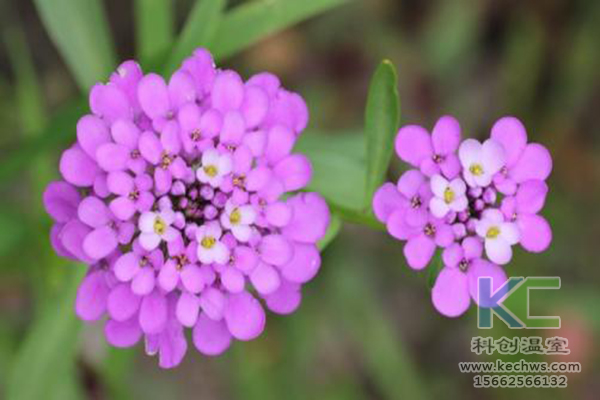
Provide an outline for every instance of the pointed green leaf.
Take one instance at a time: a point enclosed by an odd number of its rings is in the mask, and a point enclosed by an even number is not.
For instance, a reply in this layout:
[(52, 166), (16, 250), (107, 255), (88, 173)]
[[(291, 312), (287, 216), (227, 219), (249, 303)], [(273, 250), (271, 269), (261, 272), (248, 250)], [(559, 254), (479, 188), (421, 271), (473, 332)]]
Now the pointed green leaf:
[(87, 91), (97, 80), (106, 79), (115, 67), (115, 54), (104, 10), (99, 0), (33, 0), (42, 21), (52, 40), (58, 49), (82, 91)]
[(169, 48), (173, 42), (174, 34), (174, 27), (173, 4), (172, 0), (136, 0), (134, 4), (135, 6), (135, 13), (136, 51), (140, 62), (145, 65), (155, 63), (157, 59), (165, 56)]
[(198, 47), (207, 47), (211, 48), (210, 44), (220, 24), (222, 12), (225, 6), (226, 0), (197, 0), (193, 7), (182, 31), (168, 59), (166, 67), (166, 71), (169, 75), (178, 67), (180, 63)]
[(30, 328), (16, 355), (12, 370), (8, 377), (6, 399), (11, 400), (34, 400), (53, 397), (51, 393), (57, 390), (64, 392), (64, 388), (57, 387), (57, 382), (64, 380), (64, 373), (73, 367), (81, 324), (77, 319), (73, 307), (75, 297), (78, 285), (85, 273), (85, 268), (81, 267), (71, 271), (59, 298), (47, 302), (38, 313), (38, 317)]
[(348, 0), (259, 0), (242, 4), (226, 14), (219, 28), (212, 47), (216, 58), (221, 59), (232, 55), (238, 52), (271, 34), (295, 24), (303, 20), (319, 14), (348, 1)]
[(385, 175), (394, 149), (394, 137), (399, 127), (400, 111), (400, 104), (398, 91), (396, 70), (393, 64), (388, 60), (384, 60), (377, 69), (371, 82), (367, 101), (365, 117), (365, 129), (367, 152), (366, 197), (364, 198), (365, 208), (369, 210), (374, 191), (385, 181)]
[(319, 248), (319, 250), (323, 250), (336, 238), (340, 231), (342, 226), (342, 220), (339, 215), (331, 211), (331, 217), (329, 226), (325, 235), (317, 244)]

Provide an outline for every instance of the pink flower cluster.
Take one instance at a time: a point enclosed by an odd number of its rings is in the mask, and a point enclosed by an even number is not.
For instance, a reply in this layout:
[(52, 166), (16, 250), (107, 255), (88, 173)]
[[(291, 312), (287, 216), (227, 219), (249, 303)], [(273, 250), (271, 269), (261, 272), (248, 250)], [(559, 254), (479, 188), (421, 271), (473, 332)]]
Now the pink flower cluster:
[(183, 328), (193, 328), (193, 345), (204, 355), (218, 355), (227, 349), (233, 339), (248, 341), (260, 335), (265, 325), (264, 305), (275, 313), (288, 314), (299, 306), (301, 285), (312, 279), (320, 268), (320, 254), (315, 242), (323, 237), (329, 224), (329, 210), (323, 198), (314, 193), (291, 193), (306, 187), (311, 177), (311, 164), (304, 155), (291, 153), (294, 143), (307, 124), (308, 110), (301, 96), (283, 89), (274, 74), (261, 73), (244, 82), (235, 71), (217, 69), (209, 52), (198, 48), (166, 82), (159, 74), (143, 74), (138, 64), (130, 60), (122, 64), (106, 84), (95, 84), (90, 93), (91, 114), (82, 117), (77, 124), (77, 141), (61, 155), (60, 168), (63, 181), (50, 183), (44, 194), (44, 205), (55, 222), (51, 232), (51, 242), (59, 255), (89, 264), (89, 271), (77, 292), (76, 313), (87, 322), (107, 316), (104, 327), (107, 341), (117, 347), (132, 346), (144, 337), (147, 354), (158, 354), (160, 367), (169, 368), (180, 363), (188, 348)]
[(548, 189), (545, 181), (552, 170), (552, 161), (548, 150), (540, 144), (528, 143), (525, 128), (517, 118), (505, 117), (496, 122), (491, 131), (491, 137), (482, 143), (473, 139), (461, 140), (461, 131), (458, 121), (448, 115), (438, 120), (431, 133), (419, 126), (411, 125), (401, 128), (396, 138), (395, 147), (398, 156), (413, 167), (402, 175), (397, 184), (386, 183), (375, 194), (373, 204), (375, 214), (393, 237), (405, 241), (404, 254), (410, 267), (420, 270), (429, 264), (438, 246), (442, 249), (443, 266), (432, 290), (432, 302), (440, 313), (452, 317), (460, 315), (468, 309), (472, 299), (477, 302), (477, 283), (480, 276), (492, 277), (494, 291), (507, 280), (503, 267), (512, 259), (512, 246), (519, 244), (529, 252), (542, 252), (550, 245), (552, 234), (549, 224), (539, 213), (543, 207)]

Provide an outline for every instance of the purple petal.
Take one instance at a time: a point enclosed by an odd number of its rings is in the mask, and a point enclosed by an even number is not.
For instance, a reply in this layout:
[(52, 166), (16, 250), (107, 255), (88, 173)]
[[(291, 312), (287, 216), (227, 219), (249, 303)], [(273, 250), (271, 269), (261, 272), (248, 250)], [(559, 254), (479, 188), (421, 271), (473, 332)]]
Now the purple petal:
[(222, 71), (215, 79), (212, 91), (212, 107), (220, 111), (238, 110), (241, 106), (244, 98), (244, 85), (242, 80), (237, 73), (230, 71)]
[(306, 186), (309, 182), (311, 178), (312, 172), (311, 164), (307, 157), (301, 154), (292, 154), (279, 161), (275, 166), (273, 170), (276, 176), (282, 180), (286, 191), (293, 191), (298, 190)]
[(136, 317), (124, 322), (120, 322), (112, 320), (107, 320), (105, 327), (105, 333), (108, 343), (115, 347), (122, 348), (130, 347), (136, 344), (143, 335)]
[(244, 246), (237, 246), (234, 250), (234, 267), (243, 272), (247, 273), (253, 270), (256, 266), (258, 262), (258, 256), (254, 250), (248, 247)]
[(516, 206), (517, 212), (521, 213), (534, 214), (538, 212), (543, 208), (548, 190), (548, 186), (544, 181), (538, 180), (530, 180), (521, 184), (515, 197), (516, 199)]
[(434, 241), (425, 235), (421, 234), (408, 240), (404, 247), (404, 254), (410, 267), (416, 270), (424, 269), (429, 263), (434, 253), (436, 247)]
[(391, 214), (399, 208), (403, 206), (405, 202), (395, 185), (388, 182), (381, 186), (376, 192), (373, 199), (373, 210), (378, 220), (383, 223), (386, 223)]
[(323, 198), (319, 195), (315, 193), (304, 193), (293, 196), (287, 200), (287, 204), (291, 206), (293, 210), (293, 216), (291, 222), (281, 230), (284, 236), (296, 242), (311, 243), (315, 243), (323, 237), (329, 225), (330, 217), (328, 206)]
[(100, 172), (100, 170), (94, 160), (87, 155), (79, 146), (74, 146), (64, 152), (61, 157), (59, 167), (61, 174), (66, 181), (78, 187), (88, 187), (93, 185), (96, 177)]
[(140, 132), (137, 126), (131, 121), (127, 121), (119, 120), (112, 125), (111, 130), (111, 134), (113, 139), (116, 143), (124, 146), (131, 150), (133, 150), (137, 148)]
[(97, 260), (106, 257), (116, 249), (118, 244), (117, 238), (114, 230), (107, 226), (103, 226), (94, 230), (86, 236), (83, 242), (83, 249), (86, 254), (93, 259)]
[(223, 119), (223, 123), (220, 135), (220, 142), (224, 144), (237, 145), (241, 142), (246, 129), (245, 123), (242, 115), (238, 112), (234, 111), (230, 111), (225, 114)]
[(140, 269), (133, 279), (131, 286), (133, 292), (138, 295), (143, 296), (148, 295), (154, 289), (155, 285), (155, 274), (154, 270), (150, 267), (146, 267)]
[(259, 250), (262, 261), (268, 264), (279, 266), (281, 266), (289, 262), (293, 255), (293, 249), (289, 241), (284, 236), (275, 234), (269, 234), (271, 235), (264, 236), (259, 246)]
[(165, 328), (167, 320), (167, 301), (165, 297), (155, 290), (154, 292), (144, 297), (141, 304), (139, 316), (139, 323), (143, 332), (147, 334), (153, 334), (160, 333)]
[(141, 298), (132, 292), (129, 284), (122, 283), (113, 288), (108, 296), (107, 303), (107, 307), (110, 317), (117, 321), (125, 321), (131, 318), (139, 309)]
[(106, 143), (97, 148), (96, 158), (100, 167), (107, 172), (123, 170), (127, 168), (127, 163), (130, 158), (130, 150), (125, 146), (113, 143)]
[(403, 207), (398, 209), (389, 216), (386, 226), (388, 231), (391, 235), (397, 239), (402, 240), (406, 240), (418, 235), (419, 231), (418, 227), (411, 226), (406, 223), (406, 208)]
[(79, 191), (68, 183), (61, 181), (50, 182), (46, 188), (43, 195), (43, 200), (44, 206), (49, 215), (57, 222), (61, 222), (66, 223), (77, 216), (77, 210), (80, 199)]
[(89, 227), (78, 220), (72, 220), (63, 227), (59, 235), (59, 239), (61, 243), (68, 252), (74, 255), (77, 259), (87, 263), (94, 262), (83, 250), (83, 244), (85, 237), (92, 231)]
[(191, 103), (195, 101), (196, 97), (195, 83), (191, 75), (187, 72), (183, 70), (179, 70), (174, 72), (169, 81), (168, 88), (170, 104), (176, 109), (187, 103)]
[(177, 302), (176, 311), (176, 315), (179, 322), (184, 326), (189, 327), (193, 327), (196, 323), (200, 309), (200, 302), (198, 298), (194, 295), (186, 292), (182, 292)]
[(418, 168), (424, 159), (432, 156), (432, 145), (429, 133), (422, 127), (415, 125), (409, 125), (400, 129), (395, 140), (395, 150), (399, 157), (404, 161)]
[(162, 77), (154, 73), (150, 73), (140, 80), (138, 87), (138, 99), (142, 109), (150, 118), (155, 119), (159, 117), (163, 117), (167, 115), (170, 109), (169, 95), (167, 85)]
[(506, 165), (509, 167), (513, 166), (517, 161), (525, 148), (527, 141), (527, 134), (524, 126), (519, 120), (513, 117), (503, 117), (496, 122), (492, 128), (491, 133), (491, 138), (503, 145), (505, 151)]
[(124, 282), (130, 281), (137, 273), (140, 269), (140, 260), (137, 254), (133, 252), (128, 253), (124, 254), (117, 259), (114, 265), (114, 272), (117, 279)]
[(321, 264), (321, 260), (319, 252), (316, 246), (311, 244), (306, 244), (294, 243), (293, 257), (290, 261), (281, 267), (282, 276), (288, 281), (298, 283), (304, 283), (310, 281), (317, 273)]
[(86, 321), (91, 321), (99, 319), (105, 313), (107, 298), (109, 293), (109, 289), (103, 271), (94, 271), (85, 277), (78, 289), (75, 304), (75, 311), (79, 318)]
[(300, 304), (301, 298), (300, 286), (298, 285), (289, 283), (283, 280), (282, 283), (277, 291), (265, 297), (267, 307), (272, 311), (279, 314), (289, 314), (295, 311)]
[(432, 301), (436, 309), (442, 314), (448, 317), (456, 317), (461, 315), (469, 308), (470, 300), (468, 281), (467, 276), (458, 269), (445, 267), (441, 270), (432, 289)]
[(203, 313), (201, 313), (193, 330), (193, 342), (198, 351), (204, 355), (213, 356), (219, 355), (229, 348), (231, 341), (231, 335), (224, 321), (215, 321), (209, 318)]
[(139, 141), (139, 150), (142, 156), (148, 161), (152, 164), (157, 165), (160, 161), (162, 154), (163, 149), (159, 139), (152, 131), (146, 131), (141, 134)]
[(108, 128), (104, 122), (99, 118), (93, 115), (86, 115), (79, 120), (77, 124), (77, 138), (79, 144), (89, 157), (95, 159), (97, 148), (110, 140), (110, 136)]
[(81, 201), (77, 210), (78, 218), (89, 226), (95, 228), (101, 227), (108, 224), (110, 221), (110, 213), (103, 201), (93, 196), (89, 196)]
[(552, 240), (552, 230), (546, 219), (538, 215), (526, 215), (520, 215), (517, 221), (520, 233), (520, 243), (523, 248), (531, 252), (537, 253), (545, 251), (549, 246)]
[(411, 169), (403, 173), (399, 179), (397, 185), (398, 191), (403, 194), (406, 198), (410, 199), (417, 194), (420, 188), (425, 180), (425, 176), (418, 170)]
[(552, 160), (549, 151), (542, 145), (536, 143), (532, 143), (526, 146), (519, 159), (511, 170), (511, 175), (514, 180), (519, 183), (529, 180), (544, 180), (548, 178), (552, 169)]
[(434, 153), (440, 155), (444, 155), (452, 153), (456, 151), (460, 142), (461, 133), (461, 129), (458, 121), (453, 116), (442, 116), (436, 123), (433, 129), (431, 137)]
[(253, 297), (249, 292), (243, 292), (231, 296), (225, 310), (224, 317), (229, 331), (236, 339), (244, 341), (251, 340), (259, 336), (262, 332), (264, 328), (266, 318), (265, 313), (259, 301)]
[(244, 118), (249, 129), (257, 127), (264, 119), (267, 113), (269, 105), (269, 98), (264, 90), (256, 86), (250, 86), (246, 87), (244, 99), (241, 108)]
[(259, 265), (254, 269), (250, 275), (250, 280), (256, 291), (262, 295), (267, 295), (273, 292), (279, 288), (281, 282), (279, 274), (273, 266), (263, 263), (259, 263)]
[(198, 293), (204, 288), (205, 284), (200, 268), (195, 265), (187, 265), (182, 269), (181, 274), (181, 280), (186, 290), (192, 293)]
[(109, 84), (107, 85), (97, 84), (91, 89), (90, 96), (90, 107), (95, 114), (102, 117), (108, 121), (113, 122), (119, 119), (132, 119), (133, 115), (133, 110), (125, 93), (115, 85)]
[(296, 138), (295, 134), (290, 129), (280, 125), (279, 125), (269, 129), (267, 136), (267, 143), (264, 154), (268, 161), (272, 164), (274, 164), (290, 153), (294, 145)]
[(480, 306), (484, 307), (488, 307), (491, 305), (479, 303), (478, 292), (478, 281), (479, 277), (492, 277), (492, 292), (494, 292), (506, 282), (507, 276), (502, 268), (488, 261), (481, 259), (476, 259), (471, 264), (467, 272), (469, 287), (469, 291), (472, 299)]
[(217, 289), (211, 287), (203, 292), (200, 299), (200, 304), (202, 309), (206, 315), (210, 318), (214, 320), (218, 320), (222, 319), (224, 311), (226, 301), (227, 301), (225, 297), (221, 291)]

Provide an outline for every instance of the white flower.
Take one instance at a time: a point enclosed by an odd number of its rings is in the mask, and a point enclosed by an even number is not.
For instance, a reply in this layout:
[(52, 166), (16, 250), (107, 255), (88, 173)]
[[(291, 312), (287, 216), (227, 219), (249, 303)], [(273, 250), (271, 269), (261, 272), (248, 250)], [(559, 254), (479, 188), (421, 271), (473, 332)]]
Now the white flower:
[(214, 187), (219, 187), (225, 175), (229, 174), (232, 170), (232, 162), (230, 156), (227, 154), (220, 154), (216, 149), (208, 149), (202, 154), (201, 167), (197, 169), (196, 175), (198, 180), (203, 183), (207, 183)]
[(507, 264), (512, 257), (512, 251), (511, 246), (518, 243), (520, 239), (520, 233), (516, 224), (512, 222), (506, 222), (503, 215), (500, 210), (494, 209), (488, 209), (483, 212), (481, 220), (477, 222), (476, 227), (477, 234), (484, 239), (486, 253), (489, 259), (493, 262), (500, 265)]
[(463, 169), (463, 176), (468, 185), (472, 187), (484, 187), (490, 184), (494, 175), (504, 166), (505, 160), (505, 153), (502, 145), (492, 139), (488, 139), (482, 144), (476, 140), (472, 139), (467, 139), (461, 145), (459, 149), (459, 156)]
[(450, 182), (437, 173), (436, 175), (432, 176), (430, 184), (434, 197), (431, 198), (429, 205), (430, 210), (433, 215), (438, 218), (443, 218), (450, 211), (460, 212), (465, 210), (469, 204), (466, 195), (466, 185), (461, 178), (456, 178), (451, 181)]
[(220, 218), (222, 226), (227, 229), (230, 229), (236, 239), (241, 242), (246, 242), (250, 239), (252, 232), (252, 228), (251, 226), (254, 222), (256, 217), (256, 213), (253, 207), (250, 205), (235, 206), (230, 200), (225, 204), (225, 209)]
[(159, 245), (162, 240), (169, 242), (176, 239), (178, 235), (178, 230), (171, 226), (175, 219), (175, 213), (171, 210), (165, 210), (160, 212), (145, 212), (140, 216), (138, 225), (141, 232), (139, 238), (141, 246), (148, 251), (155, 249)]
[(202, 263), (207, 264), (215, 263), (220, 264), (225, 264), (229, 258), (229, 250), (225, 244), (220, 241), (222, 234), (221, 228), (218, 222), (214, 221), (201, 226), (196, 231), (196, 239), (198, 244), (197, 253), (198, 258)]

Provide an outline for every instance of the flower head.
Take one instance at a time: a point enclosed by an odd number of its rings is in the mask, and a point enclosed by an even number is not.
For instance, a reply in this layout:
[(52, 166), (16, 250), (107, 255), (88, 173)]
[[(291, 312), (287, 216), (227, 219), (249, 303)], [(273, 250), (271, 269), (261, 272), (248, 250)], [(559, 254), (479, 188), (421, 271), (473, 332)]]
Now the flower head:
[(398, 156), (415, 168), (404, 173), (396, 185), (387, 182), (374, 195), (373, 206), (376, 217), (387, 226), (388, 232), (398, 240), (406, 241), (404, 252), (408, 265), (415, 269), (426, 268), (438, 247), (442, 249), (443, 267), (438, 276), (432, 291), (433, 304), (442, 314), (453, 317), (465, 313), (472, 297), (477, 302), (477, 277), (491, 275), (494, 287), (499, 287), (507, 278), (500, 265), (508, 264), (512, 257), (512, 246), (519, 243), (528, 251), (539, 252), (547, 249), (551, 240), (551, 229), (546, 220), (538, 214), (544, 204), (548, 188), (545, 181), (551, 171), (551, 159), (547, 150), (539, 144), (528, 144), (524, 127), (516, 118), (506, 117), (499, 120), (492, 129), (492, 137), (482, 143), (473, 139), (467, 139), (460, 143), (460, 126), (454, 118), (445, 115), (436, 124), (431, 135), (422, 127), (411, 125), (401, 128), (397, 135), (395, 145)]
[(265, 72), (245, 81), (234, 71), (217, 69), (209, 52), (198, 48), (167, 81), (157, 74), (144, 74), (138, 64), (130, 60), (121, 65), (106, 84), (97, 83), (90, 92), (91, 114), (82, 117), (77, 126), (77, 142), (62, 154), (59, 166), (63, 181), (50, 183), (44, 195), (44, 205), (55, 222), (50, 241), (59, 255), (89, 264), (89, 272), (80, 286), (76, 302), (76, 312), (83, 320), (95, 320), (107, 315), (105, 334), (108, 342), (117, 347), (131, 347), (143, 337), (147, 354), (158, 354), (160, 366), (167, 368), (179, 365), (188, 347), (183, 330), (191, 327), (195, 348), (205, 355), (217, 355), (225, 351), (234, 339), (249, 340), (261, 335), (266, 321), (265, 307), (281, 315), (293, 312), (299, 306), (301, 285), (313, 278), (320, 267), (320, 255), (316, 243), (323, 237), (330, 221), (327, 203), (316, 193), (287, 194), (304, 188), (312, 176), (309, 159), (292, 151), (295, 141), (307, 125), (308, 113), (302, 97), (281, 87), (278, 78)]

